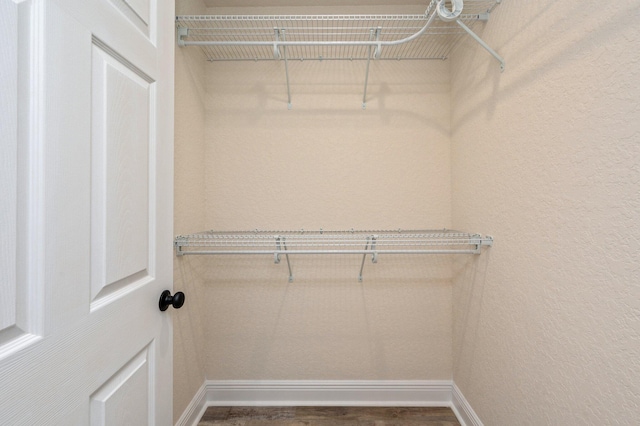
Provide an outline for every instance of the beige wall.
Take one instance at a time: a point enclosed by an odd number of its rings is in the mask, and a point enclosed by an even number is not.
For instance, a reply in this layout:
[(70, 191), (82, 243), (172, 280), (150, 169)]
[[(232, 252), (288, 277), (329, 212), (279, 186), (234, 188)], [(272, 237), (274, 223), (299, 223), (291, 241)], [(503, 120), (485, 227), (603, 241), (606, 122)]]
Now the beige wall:
[(483, 32), (483, 37), (507, 58), (507, 70), (501, 75), (495, 62), (473, 43), (464, 44), (452, 60), (452, 126), (453, 226), (492, 234), (497, 241), (487, 255), (457, 262), (454, 295), (454, 380), (486, 425), (518, 425), (637, 424), (640, 417), (640, 244), (640, 26), (640, 6), (636, 0), (619, 1), (607, 4), (591, 0), (518, 2), (505, 0)]
[[(203, 93), (204, 89), (204, 60), (198, 49), (175, 49), (175, 148), (174, 233), (183, 234), (201, 231), (205, 226), (205, 207), (203, 193), (205, 170), (204, 156), (205, 152), (204, 138), (205, 118)], [(200, 302), (202, 289), (198, 259), (174, 258), (174, 291), (183, 291), (186, 295), (185, 307), (179, 311), (172, 312), (174, 327), (174, 425), (205, 380), (204, 361), (203, 306)], [(176, 14), (195, 14), (206, 12), (201, 0), (178, 0), (176, 4)]]
[(206, 219), (209, 226), (219, 229), (370, 229), (444, 227), (450, 223), (449, 71), (448, 62), (378, 62), (372, 63), (367, 108), (361, 109), (366, 62), (298, 61), (290, 64), (293, 109), (288, 111), (284, 66), (283, 62), (224, 62), (207, 65), (207, 150)]
[[(367, 110), (361, 108), (365, 71), (365, 62), (299, 61), (290, 63), (293, 110), (288, 110), (283, 62), (212, 63), (207, 65), (207, 226), (218, 229), (367, 229), (443, 227), (450, 226), (449, 69), (448, 62), (377, 62), (372, 64)], [(357, 281), (361, 257), (292, 256), (295, 283), (288, 283), (286, 263), (275, 265), (271, 256), (236, 258), (209, 258), (209, 276), (205, 284), (207, 377), (213, 379), (443, 379), (451, 378), (451, 271), (447, 258), (382, 257), (376, 265), (367, 260), (363, 284)]]
[[(371, 75), (370, 100), (366, 111), (360, 109), (365, 63), (319, 62), (291, 63), (293, 110), (287, 110), (283, 63), (222, 63), (207, 65), (207, 226), (218, 229), (366, 229), (444, 227), (450, 224), (449, 109), (448, 63), (441, 62), (401, 64), (376, 62)], [(206, 283), (206, 370), (209, 379), (447, 379), (451, 377), (451, 300), (450, 271), (444, 259), (384, 257), (376, 265), (366, 262), (364, 283), (357, 283), (360, 257), (292, 257), (295, 282), (288, 284), (285, 264), (275, 265), (269, 256), (246, 258), (210, 258), (210, 278)]]

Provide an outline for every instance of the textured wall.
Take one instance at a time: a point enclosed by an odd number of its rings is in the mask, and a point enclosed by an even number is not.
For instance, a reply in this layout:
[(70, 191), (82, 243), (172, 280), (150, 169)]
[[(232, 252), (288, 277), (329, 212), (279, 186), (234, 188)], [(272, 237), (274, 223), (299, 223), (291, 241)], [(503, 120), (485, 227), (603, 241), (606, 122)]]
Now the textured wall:
[[(176, 234), (185, 234), (202, 230), (205, 225), (205, 206), (203, 194), (205, 171), (204, 158), (205, 154), (204, 135), (205, 123), (204, 100), (204, 59), (197, 49), (175, 49), (175, 121), (174, 230)], [(174, 323), (174, 424), (181, 415), (205, 380), (204, 361), (203, 308), (200, 297), (202, 289), (198, 259), (174, 258), (174, 291), (183, 291), (186, 295), (186, 303), (182, 309), (171, 313)], [(176, 14), (206, 13), (201, 0), (180, 0), (176, 2)]]
[[(449, 69), (448, 62), (377, 62), (372, 64), (367, 110), (361, 109), (365, 62), (304, 61), (290, 63), (293, 110), (288, 110), (283, 62), (207, 64), (207, 226), (218, 229), (359, 229), (446, 227), (450, 224)], [(443, 379), (451, 378), (451, 271), (446, 258), (382, 257), (376, 265), (367, 260), (364, 283), (357, 283), (360, 257), (292, 256), (295, 283), (288, 283), (285, 263), (275, 265), (269, 256), (237, 258), (209, 258), (208, 279), (205, 285), (207, 378), (214, 379)]]
[(214, 63), (207, 66), (207, 224), (223, 229), (345, 229), (353, 228), (367, 229), (445, 227), (450, 221), (449, 70), (447, 62), (377, 62), (372, 64), (367, 110), (361, 109), (366, 62), (305, 61), (290, 63), (293, 110), (287, 110), (287, 96), (283, 62), (247, 63)]
[(483, 31), (483, 37), (507, 58), (507, 70), (501, 75), (495, 62), (473, 42), (462, 45), (452, 63), (452, 182), (454, 226), (494, 235), (497, 244), (486, 255), (455, 264), (454, 307), (454, 380), (486, 425), (518, 425), (637, 424), (640, 417), (640, 116), (640, 26), (640, 4), (635, 0), (618, 1), (610, 4), (589, 0), (519, 2), (506, 0)]

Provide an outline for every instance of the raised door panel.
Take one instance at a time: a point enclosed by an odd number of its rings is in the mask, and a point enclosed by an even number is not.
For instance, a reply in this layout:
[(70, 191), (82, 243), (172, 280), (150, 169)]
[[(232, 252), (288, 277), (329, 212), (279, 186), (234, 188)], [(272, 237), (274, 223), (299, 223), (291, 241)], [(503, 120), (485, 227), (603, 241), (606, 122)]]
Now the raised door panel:
[[(0, 359), (8, 356), (38, 339), (43, 316), (42, 287), (39, 264), (41, 259), (38, 243), (42, 205), (37, 198), (41, 190), (39, 183), (42, 173), (39, 163), (42, 155), (41, 141), (32, 125), (38, 118), (37, 103), (40, 99), (37, 95), (38, 86), (32, 83), (32, 78), (35, 74), (33, 58), (40, 53), (39, 47), (33, 44), (32, 29), (22, 23), (31, 21), (31, 11), (27, 3), (10, 0), (0, 0), (0, 183), (0, 280)], [(24, 102), (25, 93), (32, 93), (31, 102)]]
[(150, 202), (153, 198), (149, 181), (149, 171), (153, 147), (151, 143), (151, 125), (153, 93), (154, 88), (151, 79), (129, 62), (105, 46), (96, 44), (94, 39), (93, 52), (92, 91), (92, 203), (92, 307), (98, 307), (117, 296), (143, 285), (152, 279), (153, 244), (150, 238), (153, 222), (150, 216)]
[(154, 426), (154, 413), (151, 409), (154, 391), (152, 378), (153, 350), (153, 345), (150, 345), (134, 357), (95, 392), (91, 395), (90, 412), (91, 426), (147, 425)]

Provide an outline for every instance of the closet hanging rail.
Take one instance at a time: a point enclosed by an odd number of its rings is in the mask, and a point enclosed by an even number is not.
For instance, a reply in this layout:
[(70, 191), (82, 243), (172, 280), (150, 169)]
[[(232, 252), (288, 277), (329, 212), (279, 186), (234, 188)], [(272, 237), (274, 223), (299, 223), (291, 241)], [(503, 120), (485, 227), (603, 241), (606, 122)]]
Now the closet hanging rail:
[(211, 231), (176, 237), (174, 243), (177, 256), (190, 255), (272, 255), (275, 263), (280, 263), (281, 256), (285, 256), (289, 271), (289, 281), (294, 280), (289, 255), (328, 254), (350, 254), (363, 255), (359, 278), (361, 282), (364, 263), (367, 255), (371, 256), (372, 263), (377, 263), (379, 255), (434, 254), (480, 254), (483, 246), (493, 246), (493, 237), (448, 230), (444, 230), (429, 230), (327, 231), (259, 231), (223, 232)]
[[(488, 20), (491, 12), (502, 0), (431, 0), (424, 14), (408, 15), (226, 15), (176, 16), (178, 46), (200, 46), (208, 61), (241, 61), (284, 60), (287, 70), (287, 84), (289, 88), (288, 62), (294, 60), (409, 60), (446, 59), (463, 36), (469, 35), (500, 62), (502, 70), (505, 61), (472, 30), (476, 24)], [(366, 89), (369, 69), (367, 65), (363, 106), (366, 107)], [(288, 90), (290, 108), (290, 89)]]

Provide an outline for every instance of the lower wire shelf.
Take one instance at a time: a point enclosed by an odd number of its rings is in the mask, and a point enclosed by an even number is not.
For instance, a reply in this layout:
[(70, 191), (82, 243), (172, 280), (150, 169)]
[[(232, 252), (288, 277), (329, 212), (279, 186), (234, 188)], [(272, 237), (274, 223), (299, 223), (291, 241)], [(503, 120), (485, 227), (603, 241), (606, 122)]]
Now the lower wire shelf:
[(177, 255), (273, 255), (275, 263), (280, 263), (281, 257), (285, 256), (289, 272), (289, 282), (294, 281), (289, 255), (322, 254), (359, 254), (363, 256), (358, 280), (362, 282), (362, 274), (366, 258), (369, 254), (373, 263), (377, 263), (378, 255), (395, 254), (480, 254), (483, 246), (493, 246), (493, 237), (443, 229), (441, 230), (356, 230), (336, 231), (266, 231), (260, 230), (232, 232), (210, 231), (176, 237), (174, 244)]

